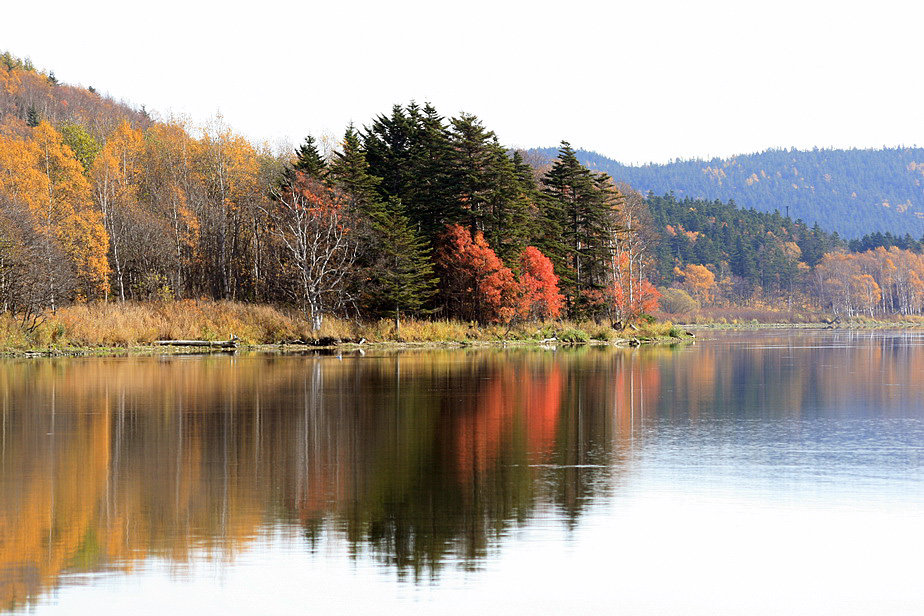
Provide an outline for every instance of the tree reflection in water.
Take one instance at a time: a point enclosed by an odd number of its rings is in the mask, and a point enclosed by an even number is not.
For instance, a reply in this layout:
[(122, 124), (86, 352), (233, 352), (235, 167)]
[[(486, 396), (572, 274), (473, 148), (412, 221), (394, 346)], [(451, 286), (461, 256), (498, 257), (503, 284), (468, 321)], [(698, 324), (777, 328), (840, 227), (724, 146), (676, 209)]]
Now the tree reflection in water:
[(720, 421), (783, 420), (826, 414), (875, 413), (888, 418), (919, 412), (923, 355), (907, 335), (828, 333), (816, 348), (790, 333), (754, 335), (693, 348), (421, 351), (350, 356), (274, 356), (5, 360), (0, 366), (0, 607), (18, 607), (57, 587), (63, 573), (138, 570), (151, 557), (166, 559), (178, 568), (207, 557), (233, 563), (241, 550), (259, 550), (268, 530), (306, 549), (333, 539), (357, 559), (373, 559), (413, 580), (437, 577), (443, 566), (479, 568), (512, 532), (545, 515), (574, 528), (590, 504), (630, 481), (643, 449), (669, 433), (658, 427), (671, 423), (706, 430)]
[(606, 483), (601, 476), (621, 469), (629, 461), (632, 404), (657, 397), (656, 355), (595, 350), (498, 352), (456, 350), (394, 353), (378, 357), (276, 356), (10, 360), (0, 366), (2, 394), (2, 444), (0, 473), (0, 604), (11, 609), (56, 586), (62, 572), (129, 570), (151, 555), (181, 564), (202, 557), (232, 560), (266, 529), (300, 527), (309, 547), (324, 533), (341, 534), (356, 558), (373, 557), (417, 578), (436, 575), (445, 562), (475, 568), (510, 528), (527, 523), (536, 508), (558, 507), (576, 521), (585, 502)]

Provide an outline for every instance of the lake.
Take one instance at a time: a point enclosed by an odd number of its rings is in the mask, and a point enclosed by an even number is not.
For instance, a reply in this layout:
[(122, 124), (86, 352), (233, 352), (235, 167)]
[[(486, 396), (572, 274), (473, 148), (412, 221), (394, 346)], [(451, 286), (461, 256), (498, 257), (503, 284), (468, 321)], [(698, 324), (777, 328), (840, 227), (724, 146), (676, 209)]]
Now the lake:
[(788, 614), (924, 614), (924, 333), (904, 331), (766, 330), (701, 334), (695, 345), (618, 349), (609, 347), (382, 351), (297, 355), (227, 355), (106, 358), (9, 359), (0, 361), (0, 612), (45, 614)]

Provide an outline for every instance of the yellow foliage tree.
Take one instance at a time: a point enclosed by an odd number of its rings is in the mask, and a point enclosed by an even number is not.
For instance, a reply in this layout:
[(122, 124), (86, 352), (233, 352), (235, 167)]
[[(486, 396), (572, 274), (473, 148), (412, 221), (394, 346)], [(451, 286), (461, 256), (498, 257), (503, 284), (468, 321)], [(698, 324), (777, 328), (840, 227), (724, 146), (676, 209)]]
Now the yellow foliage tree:
[(231, 131), (219, 116), (206, 130), (198, 145), (196, 154), (199, 176), (206, 189), (208, 206), (207, 218), (203, 230), (207, 235), (208, 253), (213, 260), (220, 277), (215, 285), (224, 298), (233, 298), (235, 294), (236, 264), (241, 257), (245, 236), (244, 222), (252, 217), (261, 196), (258, 159), (254, 148), (247, 140)]
[(132, 221), (140, 214), (138, 199), (142, 155), (145, 149), (142, 132), (133, 128), (124, 120), (110, 136), (91, 167), (90, 172), (94, 187), (94, 194), (101, 213), (104, 226), (109, 235), (112, 258), (120, 300), (125, 301), (125, 287), (124, 278), (128, 236)]
[(0, 190), (12, 202), (21, 205), (41, 241), (40, 253), (44, 264), (47, 302), (54, 311), (62, 293), (69, 291), (59, 275), (58, 250), (62, 251), (78, 280), (77, 294), (86, 297), (108, 292), (108, 236), (103, 227), (100, 213), (93, 208), (89, 184), (77, 159), (50, 124), (42, 122), (31, 131), (31, 139), (0, 135)]
[(704, 304), (710, 304), (713, 300), (716, 287), (715, 275), (706, 266), (694, 264), (689, 264), (682, 270), (679, 268), (675, 267), (674, 272), (677, 277), (681, 279), (686, 290)]
[(180, 294), (186, 285), (187, 272), (199, 258), (200, 218), (194, 205), (196, 189), (195, 174), (191, 172), (195, 150), (195, 143), (188, 135), (183, 124), (175, 120), (169, 123), (152, 125), (145, 133), (145, 156), (143, 170), (146, 193), (151, 201), (150, 206), (152, 214), (165, 222), (169, 229), (171, 260), (169, 267), (172, 284)]
[(79, 284), (78, 293), (87, 298), (109, 292), (109, 269), (107, 257), (109, 242), (103, 223), (101, 213), (93, 208), (90, 185), (83, 173), (83, 168), (69, 147), (62, 142), (60, 134), (47, 122), (41, 122), (34, 130), (33, 134), (35, 143), (40, 153), (38, 162), (47, 179), (47, 193), (35, 212), (43, 233), (54, 237), (60, 242), (75, 268)]
[(881, 288), (874, 278), (869, 274), (856, 274), (851, 277), (850, 282), (850, 289), (853, 301), (857, 307), (861, 308), (871, 316), (882, 299)]

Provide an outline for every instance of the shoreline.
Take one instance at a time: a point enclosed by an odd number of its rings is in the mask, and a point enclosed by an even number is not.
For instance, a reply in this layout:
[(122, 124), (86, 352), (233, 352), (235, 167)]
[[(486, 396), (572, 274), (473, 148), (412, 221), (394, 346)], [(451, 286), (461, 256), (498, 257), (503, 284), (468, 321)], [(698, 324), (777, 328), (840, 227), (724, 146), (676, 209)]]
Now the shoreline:
[(817, 322), (811, 323), (783, 323), (779, 322), (753, 323), (676, 323), (676, 325), (690, 330), (719, 331), (725, 330), (732, 331), (738, 330), (779, 329), (828, 330), (860, 330), (883, 329), (924, 329), (924, 323), (909, 321), (849, 321), (834, 323)]
[(673, 345), (691, 343), (695, 340), (695, 336), (687, 332), (680, 337), (670, 336), (641, 336), (608, 340), (591, 340), (575, 342), (556, 340), (483, 340), (458, 341), (454, 340), (436, 341), (382, 341), (358, 343), (351, 341), (329, 344), (291, 343), (265, 344), (242, 344), (234, 348), (193, 348), (176, 346), (143, 344), (120, 347), (67, 346), (63, 347), (19, 349), (0, 349), (0, 359), (88, 357), (169, 356), (210, 356), (233, 355), (242, 353), (279, 354), (300, 354), (366, 351), (373, 350), (400, 351), (404, 350), (516, 348), (520, 349), (560, 347), (573, 348), (594, 346), (599, 347), (629, 348), (664, 344)]
[[(750, 319), (703, 319), (704, 314), (674, 322), (679, 315), (659, 314), (660, 320), (618, 329), (592, 320), (522, 322), (512, 325), (407, 318), (397, 332), (389, 319), (365, 322), (329, 317), (320, 331), (312, 331), (299, 313), (284, 308), (239, 302), (183, 301), (178, 302), (77, 305), (61, 309), (34, 328), (26, 329), (9, 314), (0, 315), (0, 358), (95, 356), (145, 356), (204, 355), (229, 352), (286, 354), (370, 350), (560, 347), (583, 346), (634, 347), (644, 345), (670, 345), (693, 341), (697, 332), (777, 330), (832, 330), (851, 331), (924, 329), (924, 318), (912, 316), (877, 319), (860, 317), (841, 320), (820, 315), (816, 321), (796, 322)], [(223, 342), (232, 339), (239, 342), (235, 348), (199, 348), (154, 344), (159, 340)]]

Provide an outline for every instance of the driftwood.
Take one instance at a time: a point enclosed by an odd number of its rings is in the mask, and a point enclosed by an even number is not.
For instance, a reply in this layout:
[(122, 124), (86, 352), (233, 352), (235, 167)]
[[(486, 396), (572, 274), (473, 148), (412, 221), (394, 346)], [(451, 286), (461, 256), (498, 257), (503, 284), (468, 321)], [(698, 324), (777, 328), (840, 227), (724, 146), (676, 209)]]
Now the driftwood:
[(187, 340), (159, 340), (154, 342), (155, 345), (164, 346), (193, 347), (222, 348), (220, 349), (233, 349), (238, 347), (238, 339), (232, 336), (231, 339), (224, 341)]

